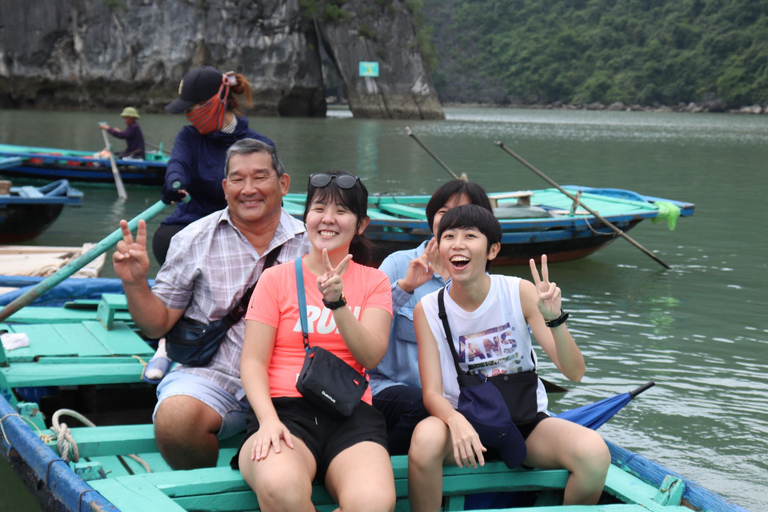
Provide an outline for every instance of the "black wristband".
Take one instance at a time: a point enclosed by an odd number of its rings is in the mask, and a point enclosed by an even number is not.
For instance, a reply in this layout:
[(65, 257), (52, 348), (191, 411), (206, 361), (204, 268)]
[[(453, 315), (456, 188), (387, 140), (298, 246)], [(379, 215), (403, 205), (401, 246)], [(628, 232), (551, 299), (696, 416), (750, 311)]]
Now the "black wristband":
[(547, 327), (550, 328), (554, 328), (564, 323), (565, 323), (569, 316), (569, 313), (565, 312), (564, 312), (561, 307), (561, 315), (556, 319), (549, 321), (545, 322)]
[(332, 302), (326, 301), (323, 297), (322, 301), (326, 308), (330, 310), (335, 310), (341, 307), (346, 306), (347, 302), (342, 292), (338, 301)]

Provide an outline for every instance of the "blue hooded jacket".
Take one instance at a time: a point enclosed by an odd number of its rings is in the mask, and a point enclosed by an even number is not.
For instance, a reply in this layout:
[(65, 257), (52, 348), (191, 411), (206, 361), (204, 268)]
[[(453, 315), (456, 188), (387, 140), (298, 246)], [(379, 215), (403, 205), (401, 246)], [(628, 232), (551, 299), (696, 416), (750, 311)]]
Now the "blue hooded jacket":
[(194, 126), (188, 125), (182, 128), (176, 138), (166, 173), (161, 197), (168, 202), (177, 195), (172, 185), (175, 181), (180, 182), (182, 188), (192, 196), (189, 202), (179, 202), (171, 215), (162, 221), (163, 225), (187, 225), (227, 206), (222, 186), (226, 153), (229, 147), (237, 141), (246, 138), (252, 138), (268, 144), (274, 147), (275, 145), (269, 138), (249, 128), (247, 117), (238, 117), (235, 132), (230, 134), (218, 131), (202, 136)]

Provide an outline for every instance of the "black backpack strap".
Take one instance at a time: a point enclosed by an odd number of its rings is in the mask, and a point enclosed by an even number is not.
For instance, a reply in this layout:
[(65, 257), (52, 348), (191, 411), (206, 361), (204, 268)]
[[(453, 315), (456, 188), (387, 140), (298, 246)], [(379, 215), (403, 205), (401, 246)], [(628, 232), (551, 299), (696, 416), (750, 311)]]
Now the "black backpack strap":
[(445, 287), (438, 292), (438, 315), (442, 322), (446, 336), (446, 340), (452, 355), (456, 370), (458, 376), (466, 373), (459, 367), (458, 356), (454, 345), (453, 338), (448, 319), (445, 307), (444, 298)]
[[(244, 315), (247, 310), (249, 302), (259, 278), (248, 288), (240, 299), (227, 313), (221, 320), (227, 327), (227, 329), (239, 321)], [(275, 264), (283, 246), (282, 244), (274, 249), (267, 255), (262, 272)]]

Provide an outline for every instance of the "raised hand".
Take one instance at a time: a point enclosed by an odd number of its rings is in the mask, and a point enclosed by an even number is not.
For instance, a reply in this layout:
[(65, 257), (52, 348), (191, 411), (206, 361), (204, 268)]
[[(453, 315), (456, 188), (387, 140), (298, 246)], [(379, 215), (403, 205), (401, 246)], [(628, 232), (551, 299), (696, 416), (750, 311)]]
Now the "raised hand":
[(334, 268), (331, 263), (328, 254), (327, 249), (323, 249), (323, 258), (325, 269), (325, 273), (317, 278), (317, 283), (318, 289), (322, 294), (324, 299), (329, 302), (335, 302), (340, 300), (343, 288), (343, 284), (341, 276), (345, 273), (353, 256), (349, 254)]
[(120, 227), (122, 231), (123, 239), (117, 243), (116, 251), (112, 254), (113, 265), (116, 275), (120, 278), (123, 283), (130, 284), (136, 283), (146, 279), (150, 264), (148, 254), (146, 248), (146, 224), (144, 220), (139, 220), (136, 238), (134, 241), (126, 220), (120, 220)]
[(546, 321), (554, 320), (560, 317), (561, 311), (561, 291), (554, 282), (550, 282), (548, 272), (547, 259), (546, 255), (542, 255), (541, 262), (541, 279), (533, 258), (529, 261), (534, 283), (538, 293), (538, 301), (537, 303), (539, 310)]
[(419, 256), (410, 261), (406, 274), (398, 283), (399, 287), (410, 294), (417, 288), (428, 281), (433, 277), (434, 271), (430, 263), (431, 259), (437, 253), (437, 240), (433, 237), (427, 245), (424, 252)]

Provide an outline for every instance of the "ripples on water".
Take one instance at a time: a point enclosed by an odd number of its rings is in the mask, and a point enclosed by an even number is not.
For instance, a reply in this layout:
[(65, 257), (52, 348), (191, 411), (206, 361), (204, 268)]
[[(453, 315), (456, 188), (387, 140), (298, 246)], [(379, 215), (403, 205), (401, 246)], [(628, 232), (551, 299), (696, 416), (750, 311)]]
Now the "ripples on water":
[[(643, 193), (696, 203), (696, 216), (679, 220), (676, 231), (644, 221), (630, 235), (674, 267), (666, 271), (621, 239), (586, 259), (550, 266), (551, 276), (563, 290), (566, 308), (573, 313), (568, 323), (587, 360), (588, 372), (581, 384), (568, 383), (545, 357), (541, 357), (542, 375), (572, 390), (551, 400), (551, 410), (559, 412), (631, 390), (652, 379), (658, 383), (629, 404), (599, 430), (609, 439), (662, 464), (756, 512), (768, 509), (764, 492), (768, 474), (768, 335), (765, 318), (768, 263), (764, 251), (767, 177), (768, 116), (448, 108), (446, 122), (355, 120), (345, 111), (331, 110), (327, 120), (251, 118), (251, 125), (275, 139), (293, 179), (292, 190), (300, 190), (311, 172), (328, 167), (357, 169), (371, 192), (431, 193), (447, 176), (404, 132), (410, 125), (421, 140), (455, 171), (464, 171), (491, 191), (543, 187), (543, 182), (491, 144), (499, 139), (558, 182), (631, 189)], [(84, 186), (85, 206), (68, 210), (35, 244), (77, 245), (112, 232), (120, 218), (133, 216), (158, 200), (158, 190), (130, 186), (128, 203), (116, 202), (113, 187)], [(82, 148), (100, 144), (96, 114), (22, 113), (0, 111), (0, 142)], [(148, 140), (171, 140), (180, 125), (179, 116), (144, 115), (141, 122)], [(80, 132), (88, 134), (88, 142), (49, 139)], [(55, 119), (44, 138), (39, 133), (40, 119)], [(512, 267), (501, 271), (530, 278), (527, 267)], [(150, 222), (150, 234), (161, 220)], [(104, 275), (113, 276), (108, 262)]]

